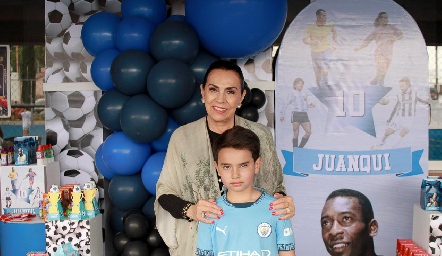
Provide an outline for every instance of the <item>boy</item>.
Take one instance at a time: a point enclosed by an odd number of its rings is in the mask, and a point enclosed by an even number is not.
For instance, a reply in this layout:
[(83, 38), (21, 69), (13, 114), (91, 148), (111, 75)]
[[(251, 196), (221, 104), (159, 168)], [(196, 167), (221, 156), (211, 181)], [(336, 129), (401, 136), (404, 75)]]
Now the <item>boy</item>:
[(295, 242), (290, 220), (280, 220), (267, 208), (274, 198), (261, 189), (253, 186), (254, 175), (258, 173), (261, 160), (259, 156), (260, 146), (259, 139), (256, 134), (246, 128), (235, 126), (226, 131), (215, 141), (213, 149), (214, 164), (223, 183), (225, 192), (216, 201), (217, 205), (223, 208), (224, 216), (219, 219), (213, 219), (212, 224), (200, 222), (198, 228), (198, 237), (196, 254), (208, 256), (213, 255), (266, 255), (295, 256)]
[[(316, 106), (312, 103), (309, 103), (307, 99), (307, 94), (302, 91), (304, 84), (304, 80), (301, 78), (296, 78), (293, 83), (293, 88), (294, 90), (290, 92), (288, 102), (281, 113), (280, 119), (281, 123), (285, 118), (285, 112), (287, 109), (291, 111), (291, 120), (293, 128), (293, 132), (294, 136), (292, 141), (293, 143), (293, 147), (297, 147), (302, 148), (306, 145), (311, 135), (311, 124), (307, 112), (309, 108), (313, 108)], [(299, 127), (301, 126), (304, 129), (305, 133), (298, 146)]]

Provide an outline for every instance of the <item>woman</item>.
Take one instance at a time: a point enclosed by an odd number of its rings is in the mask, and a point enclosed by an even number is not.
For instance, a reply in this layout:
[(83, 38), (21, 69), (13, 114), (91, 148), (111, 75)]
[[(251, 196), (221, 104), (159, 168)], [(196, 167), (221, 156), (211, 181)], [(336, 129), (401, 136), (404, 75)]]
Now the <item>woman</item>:
[(156, 222), (158, 230), (167, 245), (172, 256), (177, 255), (181, 256), (195, 255), (198, 221), (211, 223), (206, 217), (222, 218), (223, 212), (221, 208), (215, 204), (215, 199), (221, 195), (222, 184), (216, 172), (211, 146), (213, 142), (221, 133), (235, 125), (246, 127), (256, 133), (261, 141), (262, 162), (259, 174), (255, 177), (255, 185), (264, 188), (269, 194), (273, 194), (277, 199), (268, 207), (277, 215), (281, 215), (280, 219), (287, 219), (294, 216), (294, 204), (292, 198), (288, 196), (283, 196), (285, 191), (281, 166), (277, 157), (272, 135), (266, 126), (247, 120), (235, 115), (235, 110), (240, 107), (245, 94), (244, 85), (244, 79), (241, 69), (234, 63), (223, 60), (217, 60), (208, 68), (201, 88), (202, 100), (206, 107), (207, 116), (189, 124), (179, 127), (172, 135), (169, 143), (163, 168), (157, 183), (156, 192), (157, 199), (155, 203)]
[(360, 46), (353, 50), (358, 51), (364, 48), (369, 45), (372, 40), (375, 40), (376, 44), (375, 54), (376, 70), (376, 76), (371, 82), (372, 85), (377, 85), (384, 86), (384, 79), (386, 75), (387, 71), (392, 60), (393, 48), (394, 42), (403, 38), (403, 33), (396, 26), (388, 24), (388, 14), (385, 12), (380, 12), (374, 22), (374, 29), (364, 40)]

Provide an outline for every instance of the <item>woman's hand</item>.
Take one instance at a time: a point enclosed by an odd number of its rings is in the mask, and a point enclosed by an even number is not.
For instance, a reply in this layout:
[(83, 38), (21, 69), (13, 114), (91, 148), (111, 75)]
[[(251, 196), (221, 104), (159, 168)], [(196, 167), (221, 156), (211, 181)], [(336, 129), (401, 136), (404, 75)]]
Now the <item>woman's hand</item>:
[(278, 218), (281, 220), (285, 220), (290, 218), (294, 216), (295, 214), (295, 205), (292, 197), (290, 196), (285, 196), (279, 193), (275, 193), (274, 196), (275, 200), (270, 204), (270, 208), (269, 209), (273, 211), (272, 214), (275, 215), (282, 215)]
[(215, 218), (219, 219), (220, 217), (224, 215), (222, 208), (217, 205), (215, 199), (209, 199), (207, 200), (200, 200), (194, 205), (189, 208), (190, 212), (191, 212), (191, 216), (189, 216), (189, 210), (188, 212), (188, 216), (193, 219), (199, 221), (210, 224), (215, 222), (213, 220), (209, 220), (206, 218)]

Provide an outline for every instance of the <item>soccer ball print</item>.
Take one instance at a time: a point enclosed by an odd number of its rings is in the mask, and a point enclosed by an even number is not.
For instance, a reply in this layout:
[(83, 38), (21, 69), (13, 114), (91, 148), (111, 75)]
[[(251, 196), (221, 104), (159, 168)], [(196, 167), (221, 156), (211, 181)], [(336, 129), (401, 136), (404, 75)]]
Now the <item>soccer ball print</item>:
[(70, 15), (68, 6), (61, 2), (57, 2), (46, 0), (45, 3), (45, 14), (46, 12), (45, 21), (45, 30), (46, 36), (51, 37), (58, 37), (62, 35), (69, 27), (73, 23)]
[(69, 125), (66, 119), (60, 117), (56, 117), (54, 118), (46, 121), (45, 128), (46, 136), (46, 140), (47, 144), (51, 144), (54, 151), (54, 155), (56, 155), (62, 151), (68, 144), (69, 140), (69, 135), (68, 128), (69, 130)]

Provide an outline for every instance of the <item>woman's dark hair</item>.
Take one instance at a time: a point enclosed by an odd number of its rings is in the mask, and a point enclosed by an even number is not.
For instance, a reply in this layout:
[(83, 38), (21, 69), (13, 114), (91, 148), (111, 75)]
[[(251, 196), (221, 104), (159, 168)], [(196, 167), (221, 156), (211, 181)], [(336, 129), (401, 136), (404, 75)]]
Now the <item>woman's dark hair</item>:
[(241, 81), (241, 93), (244, 89), (244, 77), (241, 68), (236, 64), (230, 61), (224, 60), (217, 60), (211, 64), (207, 70), (205, 75), (204, 78), (203, 84), (203, 88), (205, 88), (208, 76), (212, 70), (218, 69), (223, 70), (230, 71), (234, 71), (239, 77)]

